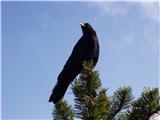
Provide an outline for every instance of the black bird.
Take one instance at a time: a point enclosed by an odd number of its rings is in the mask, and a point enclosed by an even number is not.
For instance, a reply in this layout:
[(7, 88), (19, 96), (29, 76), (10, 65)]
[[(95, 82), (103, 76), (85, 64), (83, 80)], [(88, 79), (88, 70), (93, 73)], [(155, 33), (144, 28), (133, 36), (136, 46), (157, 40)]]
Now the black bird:
[(99, 46), (98, 39), (96, 33), (96, 32), (89, 23), (82, 23), (80, 24), (82, 29), (83, 34), (81, 38), (79, 40), (74, 47), (70, 56), (63, 68), (63, 69), (59, 75), (58, 78), (56, 85), (53, 90), (49, 100), (49, 102), (52, 102), (56, 104), (64, 95), (69, 85), (81, 71), (83, 67), (83, 62), (85, 61), (92, 60), (95, 66), (98, 60), (99, 54)]

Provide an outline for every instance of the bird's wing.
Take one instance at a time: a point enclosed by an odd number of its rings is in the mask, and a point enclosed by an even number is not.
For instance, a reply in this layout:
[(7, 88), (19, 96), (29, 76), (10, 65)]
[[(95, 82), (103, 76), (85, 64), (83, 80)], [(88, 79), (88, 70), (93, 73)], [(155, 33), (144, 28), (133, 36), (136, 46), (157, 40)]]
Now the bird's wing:
[(85, 44), (83, 38), (84, 37), (80, 38), (80, 39), (76, 44), (73, 49), (71, 54), (66, 63), (64, 66), (64, 69), (70, 68), (68, 69), (73, 68), (71, 69), (76, 68), (76, 65), (78, 67), (81, 63), (84, 57), (85, 51), (86, 53), (85, 48)]
[(63, 68), (63, 69), (59, 75), (58, 78), (59, 83), (60, 81), (64, 81), (65, 80), (67, 82), (71, 82), (79, 73), (82, 67), (82, 63), (81, 65), (83, 58), (84, 46), (83, 39), (80, 39), (74, 47), (71, 54)]

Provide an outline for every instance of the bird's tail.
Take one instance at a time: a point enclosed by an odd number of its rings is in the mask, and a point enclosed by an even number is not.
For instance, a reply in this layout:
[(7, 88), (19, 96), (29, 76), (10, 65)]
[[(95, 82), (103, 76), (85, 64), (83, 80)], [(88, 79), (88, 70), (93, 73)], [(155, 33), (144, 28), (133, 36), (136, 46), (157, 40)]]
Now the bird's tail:
[(69, 83), (65, 82), (59, 82), (61, 81), (57, 82), (56, 86), (55, 86), (49, 99), (49, 102), (52, 102), (56, 104), (60, 99), (61, 101), (61, 99), (64, 95), (69, 85)]

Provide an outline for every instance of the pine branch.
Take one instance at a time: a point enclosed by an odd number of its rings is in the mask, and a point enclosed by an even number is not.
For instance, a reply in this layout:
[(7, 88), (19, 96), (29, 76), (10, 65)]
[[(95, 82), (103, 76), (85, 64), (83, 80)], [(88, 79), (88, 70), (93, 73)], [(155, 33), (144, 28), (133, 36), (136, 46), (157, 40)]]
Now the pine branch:
[(132, 90), (131, 87), (121, 87), (117, 89), (116, 92), (114, 92), (113, 96), (111, 98), (111, 106), (110, 110), (112, 114), (113, 119), (120, 111), (121, 111), (126, 108), (126, 106), (130, 104), (132, 102), (133, 98), (134, 98), (132, 94)]
[(158, 109), (159, 109), (159, 103), (160, 97), (158, 92), (158, 88), (155, 88), (151, 90), (149, 88), (145, 88), (141, 95), (141, 96), (138, 100), (133, 103), (133, 108), (131, 113), (129, 117), (130, 119), (131, 120), (148, 120), (154, 112)]
[(63, 100), (59, 101), (56, 105), (55, 103), (55, 108), (53, 110), (52, 114), (54, 119), (52, 120), (73, 120), (73, 115), (74, 117), (73, 113), (73, 109), (72, 111), (71, 105), (70, 107), (67, 102)]

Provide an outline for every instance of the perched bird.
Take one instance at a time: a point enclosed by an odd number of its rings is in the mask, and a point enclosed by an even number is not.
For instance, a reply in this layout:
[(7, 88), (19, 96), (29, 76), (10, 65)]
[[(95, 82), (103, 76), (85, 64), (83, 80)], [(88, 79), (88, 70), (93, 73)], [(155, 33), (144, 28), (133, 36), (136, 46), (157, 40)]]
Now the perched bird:
[(81, 71), (83, 67), (83, 62), (85, 61), (92, 60), (94, 65), (95, 66), (98, 60), (99, 54), (99, 46), (98, 39), (96, 33), (96, 32), (89, 23), (80, 23), (82, 30), (83, 34), (82, 36), (79, 40), (74, 47), (70, 56), (63, 68), (63, 69), (59, 75), (58, 78), (57, 82), (55, 86), (49, 99), (49, 102), (52, 102), (56, 104), (64, 95), (69, 85)]

